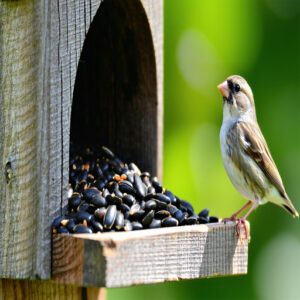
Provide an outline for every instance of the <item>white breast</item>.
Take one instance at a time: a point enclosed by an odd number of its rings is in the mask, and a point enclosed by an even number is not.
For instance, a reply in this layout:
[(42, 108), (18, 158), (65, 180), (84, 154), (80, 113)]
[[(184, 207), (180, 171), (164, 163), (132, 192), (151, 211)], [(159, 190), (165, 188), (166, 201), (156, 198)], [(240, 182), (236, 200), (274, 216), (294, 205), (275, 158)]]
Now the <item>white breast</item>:
[[(224, 166), (228, 176), (235, 188), (246, 198), (250, 200), (254, 201), (256, 197), (253, 193), (240, 170), (237, 168), (228, 154), (228, 150), (227, 135), (230, 128), (235, 124), (236, 120), (231, 119), (224, 122), (223, 122), (220, 133), (220, 140), (221, 150)], [(250, 160), (249, 163), (249, 167), (252, 168), (256, 166), (252, 166)]]

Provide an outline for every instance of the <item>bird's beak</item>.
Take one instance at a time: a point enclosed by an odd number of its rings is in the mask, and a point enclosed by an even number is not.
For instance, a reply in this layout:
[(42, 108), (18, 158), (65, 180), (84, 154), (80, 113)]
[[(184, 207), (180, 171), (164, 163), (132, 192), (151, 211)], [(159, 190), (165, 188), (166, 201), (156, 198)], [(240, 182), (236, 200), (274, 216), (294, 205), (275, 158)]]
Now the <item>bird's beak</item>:
[(229, 96), (229, 91), (227, 81), (225, 81), (217, 86), (219, 87), (218, 88), (220, 92), (223, 97), (228, 98)]

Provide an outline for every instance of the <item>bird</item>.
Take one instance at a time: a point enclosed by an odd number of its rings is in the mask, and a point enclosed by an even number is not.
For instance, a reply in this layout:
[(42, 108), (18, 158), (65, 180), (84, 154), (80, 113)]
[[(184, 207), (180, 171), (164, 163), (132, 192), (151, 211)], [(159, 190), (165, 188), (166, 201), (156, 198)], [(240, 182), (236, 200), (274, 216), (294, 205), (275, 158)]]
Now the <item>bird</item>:
[[(284, 187), (281, 177), (273, 159), (265, 139), (258, 124), (253, 94), (249, 85), (245, 79), (238, 75), (233, 75), (228, 77), (225, 81), (217, 86), (223, 98), (223, 119), (220, 134), (220, 143), (223, 162), (226, 172), (235, 189), (244, 197), (249, 201), (229, 218), (224, 219), (237, 222), (237, 234), (239, 235), (241, 230), (240, 226), (244, 226), (247, 240), (250, 234), (246, 225), (246, 220), (253, 211), (260, 205), (270, 202), (282, 207), (294, 217), (299, 217), (298, 213), (288, 196)], [(251, 207), (243, 217), (237, 218), (249, 205)]]

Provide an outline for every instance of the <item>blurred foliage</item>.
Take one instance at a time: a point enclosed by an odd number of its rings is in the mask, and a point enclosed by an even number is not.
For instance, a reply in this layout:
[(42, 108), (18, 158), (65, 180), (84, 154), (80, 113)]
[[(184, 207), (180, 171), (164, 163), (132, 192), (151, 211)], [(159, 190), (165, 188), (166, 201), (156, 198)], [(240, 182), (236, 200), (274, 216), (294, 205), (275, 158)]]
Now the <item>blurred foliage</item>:
[[(165, 88), (164, 149), (164, 185), (192, 203), (197, 211), (206, 207), (210, 208), (211, 214), (223, 217), (228, 216), (244, 204), (245, 200), (234, 190), (224, 171), (219, 148), (219, 131), (222, 120), (222, 100), (215, 86), (229, 75), (240, 74), (247, 79), (254, 92), (259, 122), (281, 174), (287, 190), (296, 207), (300, 210), (300, 191), (299, 187), (300, 153), (300, 1), (296, 0), (200, 0), (165, 0), (165, 63), (164, 84)], [(293, 219), (281, 209), (270, 204), (261, 207), (250, 216), (252, 237), (249, 254), (249, 274), (245, 276), (187, 281), (121, 289), (109, 290), (109, 299), (157, 299), (270, 299), (300, 299), (300, 286), (295, 278), (299, 278), (300, 270), (299, 254), (300, 250), (300, 221)]]

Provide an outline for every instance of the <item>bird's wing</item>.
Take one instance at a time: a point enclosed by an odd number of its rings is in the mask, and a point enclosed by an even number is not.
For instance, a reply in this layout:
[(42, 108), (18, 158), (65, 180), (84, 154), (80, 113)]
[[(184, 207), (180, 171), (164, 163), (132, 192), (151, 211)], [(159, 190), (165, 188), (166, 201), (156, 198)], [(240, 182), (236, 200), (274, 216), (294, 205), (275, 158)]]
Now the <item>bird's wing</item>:
[(266, 142), (258, 126), (254, 124), (251, 124), (243, 122), (236, 123), (237, 135), (241, 147), (248, 156), (253, 160), (254, 160), (259, 167), (268, 179), (272, 185), (274, 185), (280, 194), (283, 198), (288, 199), (288, 197), (286, 193), (279, 173), (271, 155)]

